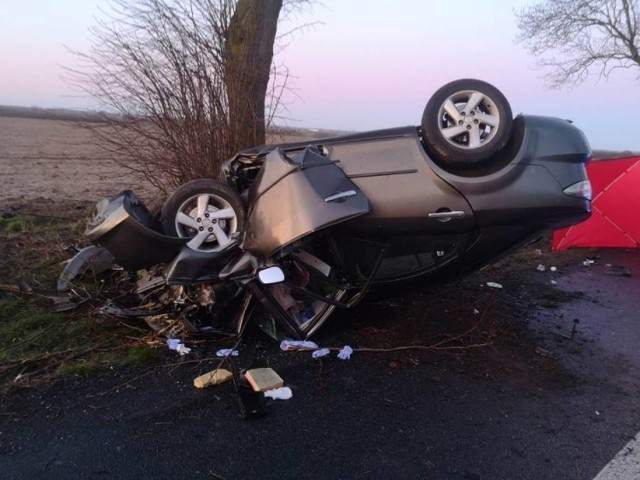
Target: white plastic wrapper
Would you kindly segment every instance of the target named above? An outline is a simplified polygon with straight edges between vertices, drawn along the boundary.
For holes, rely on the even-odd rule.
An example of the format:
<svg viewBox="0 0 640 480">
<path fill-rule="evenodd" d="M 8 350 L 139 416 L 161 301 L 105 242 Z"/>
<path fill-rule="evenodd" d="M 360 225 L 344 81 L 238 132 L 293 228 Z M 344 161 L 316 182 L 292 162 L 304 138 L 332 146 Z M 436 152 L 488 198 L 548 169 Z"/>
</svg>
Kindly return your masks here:
<svg viewBox="0 0 640 480">
<path fill-rule="evenodd" d="M 238 350 L 228 349 L 221 349 L 216 352 L 216 356 L 219 357 L 225 357 L 234 356 L 234 357 L 239 355 L 239 351 Z"/>
<path fill-rule="evenodd" d="M 281 350 L 285 351 L 304 350 L 316 350 L 320 347 L 314 342 L 310 341 L 284 340 L 283 340 L 280 345 Z"/>
<path fill-rule="evenodd" d="M 488 282 L 485 284 L 489 287 L 494 288 L 501 289 L 504 287 L 500 284 L 495 282 Z"/>
<path fill-rule="evenodd" d="M 292 390 L 288 387 L 281 387 L 274 389 L 268 390 L 264 392 L 264 396 L 276 400 L 287 400 L 292 398 Z"/>
</svg>

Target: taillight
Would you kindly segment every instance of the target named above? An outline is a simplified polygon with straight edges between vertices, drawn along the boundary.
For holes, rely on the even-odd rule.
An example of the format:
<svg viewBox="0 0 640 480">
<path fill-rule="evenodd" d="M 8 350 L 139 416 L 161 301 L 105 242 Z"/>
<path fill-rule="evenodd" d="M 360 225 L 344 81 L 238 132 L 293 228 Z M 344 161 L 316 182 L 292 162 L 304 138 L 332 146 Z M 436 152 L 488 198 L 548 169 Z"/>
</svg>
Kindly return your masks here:
<svg viewBox="0 0 640 480">
<path fill-rule="evenodd" d="M 590 201 L 592 198 L 592 188 L 589 180 L 585 180 L 573 184 L 564 189 L 563 193 L 568 195 L 585 199 Z"/>
</svg>

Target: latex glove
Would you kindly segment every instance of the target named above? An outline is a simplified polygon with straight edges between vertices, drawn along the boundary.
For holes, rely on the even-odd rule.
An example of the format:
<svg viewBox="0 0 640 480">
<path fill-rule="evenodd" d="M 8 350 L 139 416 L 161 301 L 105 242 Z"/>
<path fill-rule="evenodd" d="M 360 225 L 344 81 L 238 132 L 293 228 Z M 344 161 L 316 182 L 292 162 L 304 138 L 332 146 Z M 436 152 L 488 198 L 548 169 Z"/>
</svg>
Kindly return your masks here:
<svg viewBox="0 0 640 480">
<path fill-rule="evenodd" d="M 344 346 L 337 355 L 339 359 L 344 360 L 350 359 L 351 356 L 353 352 L 353 349 L 349 346 Z"/>
</svg>

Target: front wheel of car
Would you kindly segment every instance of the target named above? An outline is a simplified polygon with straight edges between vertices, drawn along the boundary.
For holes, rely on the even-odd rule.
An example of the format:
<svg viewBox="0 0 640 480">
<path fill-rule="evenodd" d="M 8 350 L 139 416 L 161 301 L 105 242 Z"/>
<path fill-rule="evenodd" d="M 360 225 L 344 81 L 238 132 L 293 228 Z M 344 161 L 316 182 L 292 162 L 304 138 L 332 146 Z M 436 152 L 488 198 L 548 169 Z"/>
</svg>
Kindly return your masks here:
<svg viewBox="0 0 640 480">
<path fill-rule="evenodd" d="M 194 250 L 204 252 L 216 252 L 224 249 L 234 242 L 237 235 L 243 228 L 245 217 L 245 211 L 243 203 L 237 192 L 229 185 L 218 181 L 207 179 L 193 180 L 178 188 L 168 199 L 162 208 L 161 217 L 162 231 L 167 235 L 182 238 L 188 238 L 187 246 Z"/>
<path fill-rule="evenodd" d="M 511 108 L 505 97 L 498 89 L 486 82 L 474 79 L 462 79 L 448 83 L 435 92 L 425 107 L 421 123 L 423 139 L 428 150 L 432 153 L 446 166 L 457 168 L 471 168 L 485 163 L 505 147 L 510 138 L 513 122 Z"/>
</svg>

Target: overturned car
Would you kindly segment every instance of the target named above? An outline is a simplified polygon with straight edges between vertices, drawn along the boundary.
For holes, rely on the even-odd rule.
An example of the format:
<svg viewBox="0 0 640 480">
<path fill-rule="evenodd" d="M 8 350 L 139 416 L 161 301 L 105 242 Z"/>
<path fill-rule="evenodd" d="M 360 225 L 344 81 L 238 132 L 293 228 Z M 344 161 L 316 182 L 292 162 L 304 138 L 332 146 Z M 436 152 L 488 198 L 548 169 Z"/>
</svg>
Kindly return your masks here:
<svg viewBox="0 0 640 480">
<path fill-rule="evenodd" d="M 112 254 L 115 262 L 127 270 L 140 272 L 133 288 L 141 305 L 152 305 L 152 310 L 116 308 L 115 313 L 133 311 L 137 316 L 164 311 L 183 318 L 199 330 L 239 334 L 250 319 L 269 332 L 303 340 L 316 332 L 336 308 L 352 308 L 374 287 L 413 280 L 429 281 L 447 274 L 456 274 L 477 269 L 548 230 L 577 223 L 589 217 L 591 194 L 585 167 L 592 154 L 584 134 L 567 120 L 523 115 L 513 118 L 508 102 L 496 88 L 482 81 L 468 79 L 452 82 L 439 89 L 427 103 L 421 125 L 368 132 L 308 142 L 262 146 L 240 152 L 224 164 L 225 182 L 205 178 L 185 184 L 170 195 L 159 216 L 153 216 L 130 190 L 99 202 L 86 230 L 87 238 Z"/>
</svg>

